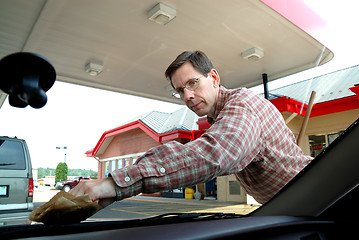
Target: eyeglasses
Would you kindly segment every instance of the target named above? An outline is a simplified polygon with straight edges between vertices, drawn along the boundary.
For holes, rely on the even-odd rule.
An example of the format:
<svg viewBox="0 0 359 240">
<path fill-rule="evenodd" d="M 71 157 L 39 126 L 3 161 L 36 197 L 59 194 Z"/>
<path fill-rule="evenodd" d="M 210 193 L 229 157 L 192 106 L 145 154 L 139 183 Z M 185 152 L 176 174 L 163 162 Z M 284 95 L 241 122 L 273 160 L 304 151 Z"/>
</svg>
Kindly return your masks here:
<svg viewBox="0 0 359 240">
<path fill-rule="evenodd" d="M 201 76 L 197 78 L 191 79 L 190 80 L 186 82 L 185 87 L 183 88 L 178 88 L 173 90 L 172 95 L 174 98 L 179 99 L 183 97 L 184 95 L 184 88 L 191 91 L 195 91 L 199 86 L 199 81 L 204 75 Z"/>
</svg>

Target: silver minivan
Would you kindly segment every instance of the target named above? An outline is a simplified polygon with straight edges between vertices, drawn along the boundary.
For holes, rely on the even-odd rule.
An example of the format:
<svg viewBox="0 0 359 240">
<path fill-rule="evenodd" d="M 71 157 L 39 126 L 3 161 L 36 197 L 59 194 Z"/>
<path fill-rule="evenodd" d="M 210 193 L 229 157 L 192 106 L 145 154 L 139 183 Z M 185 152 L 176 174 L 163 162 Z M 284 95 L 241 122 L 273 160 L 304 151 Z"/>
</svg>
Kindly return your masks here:
<svg viewBox="0 0 359 240">
<path fill-rule="evenodd" d="M 8 137 L 0 136 L 0 213 L 11 211 L 29 211 L 33 209 L 33 194 L 34 190 L 31 161 L 26 141 L 21 139 Z"/>
</svg>

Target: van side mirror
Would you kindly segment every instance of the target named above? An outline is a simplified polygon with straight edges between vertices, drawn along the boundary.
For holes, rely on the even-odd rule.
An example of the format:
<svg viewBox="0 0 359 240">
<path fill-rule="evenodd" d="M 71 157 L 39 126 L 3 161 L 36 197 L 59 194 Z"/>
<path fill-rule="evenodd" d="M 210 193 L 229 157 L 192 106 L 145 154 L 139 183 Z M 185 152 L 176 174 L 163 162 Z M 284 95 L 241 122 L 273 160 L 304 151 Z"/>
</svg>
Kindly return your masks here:
<svg viewBox="0 0 359 240">
<path fill-rule="evenodd" d="M 45 58 L 33 53 L 19 52 L 6 56 L 0 60 L 0 89 L 9 95 L 9 104 L 14 107 L 24 108 L 29 105 L 34 108 L 41 108 L 46 104 L 47 100 L 46 92 L 52 87 L 56 79 L 56 72 L 54 68 Z"/>
</svg>

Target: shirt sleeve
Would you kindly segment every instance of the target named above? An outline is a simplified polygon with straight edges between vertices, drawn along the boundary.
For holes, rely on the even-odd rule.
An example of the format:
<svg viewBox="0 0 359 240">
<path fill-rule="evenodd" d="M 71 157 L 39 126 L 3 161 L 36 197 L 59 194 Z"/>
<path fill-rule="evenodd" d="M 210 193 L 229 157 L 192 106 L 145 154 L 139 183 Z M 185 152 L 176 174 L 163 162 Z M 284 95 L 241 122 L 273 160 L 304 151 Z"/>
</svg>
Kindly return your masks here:
<svg viewBox="0 0 359 240">
<path fill-rule="evenodd" d="M 232 104 L 229 102 L 222 110 L 216 121 L 200 138 L 185 144 L 174 141 L 152 148 L 137 160 L 136 164 L 131 166 L 113 171 L 111 175 L 118 187 L 117 192 L 117 199 L 120 200 L 141 193 L 148 193 L 194 185 L 198 183 L 206 182 L 217 176 L 231 174 L 241 170 L 251 162 L 242 160 L 247 156 L 252 153 L 257 146 L 260 138 L 260 124 L 257 116 L 248 108 L 240 104 Z"/>
</svg>

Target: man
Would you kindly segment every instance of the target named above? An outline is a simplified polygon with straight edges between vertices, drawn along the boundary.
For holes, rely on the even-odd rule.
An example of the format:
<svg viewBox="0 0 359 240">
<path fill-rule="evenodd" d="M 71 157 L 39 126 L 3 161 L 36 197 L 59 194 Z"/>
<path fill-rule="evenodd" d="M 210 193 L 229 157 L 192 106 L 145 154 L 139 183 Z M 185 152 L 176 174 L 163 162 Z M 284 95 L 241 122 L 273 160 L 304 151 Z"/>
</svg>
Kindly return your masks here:
<svg viewBox="0 0 359 240">
<path fill-rule="evenodd" d="M 244 88 L 229 90 L 220 85 L 220 79 L 219 75 L 206 55 L 200 51 L 187 51 L 179 55 L 171 64 L 165 72 L 166 77 L 170 80 L 175 92 L 188 107 L 199 116 L 206 116 L 212 125 L 201 137 L 186 144 L 182 144 L 174 141 L 151 149 L 138 159 L 135 165 L 113 171 L 110 178 L 93 181 L 83 182 L 69 192 L 75 195 L 89 194 L 92 200 L 99 200 L 101 205 L 106 206 L 115 200 L 119 200 L 136 195 L 142 192 L 147 193 L 193 185 L 211 180 L 217 176 L 235 174 L 242 187 L 260 203 L 265 203 L 310 162 L 311 157 L 303 155 L 301 149 L 296 145 L 294 136 L 289 128 L 285 124 L 282 116 L 275 106 L 260 96 Z"/>
</svg>

